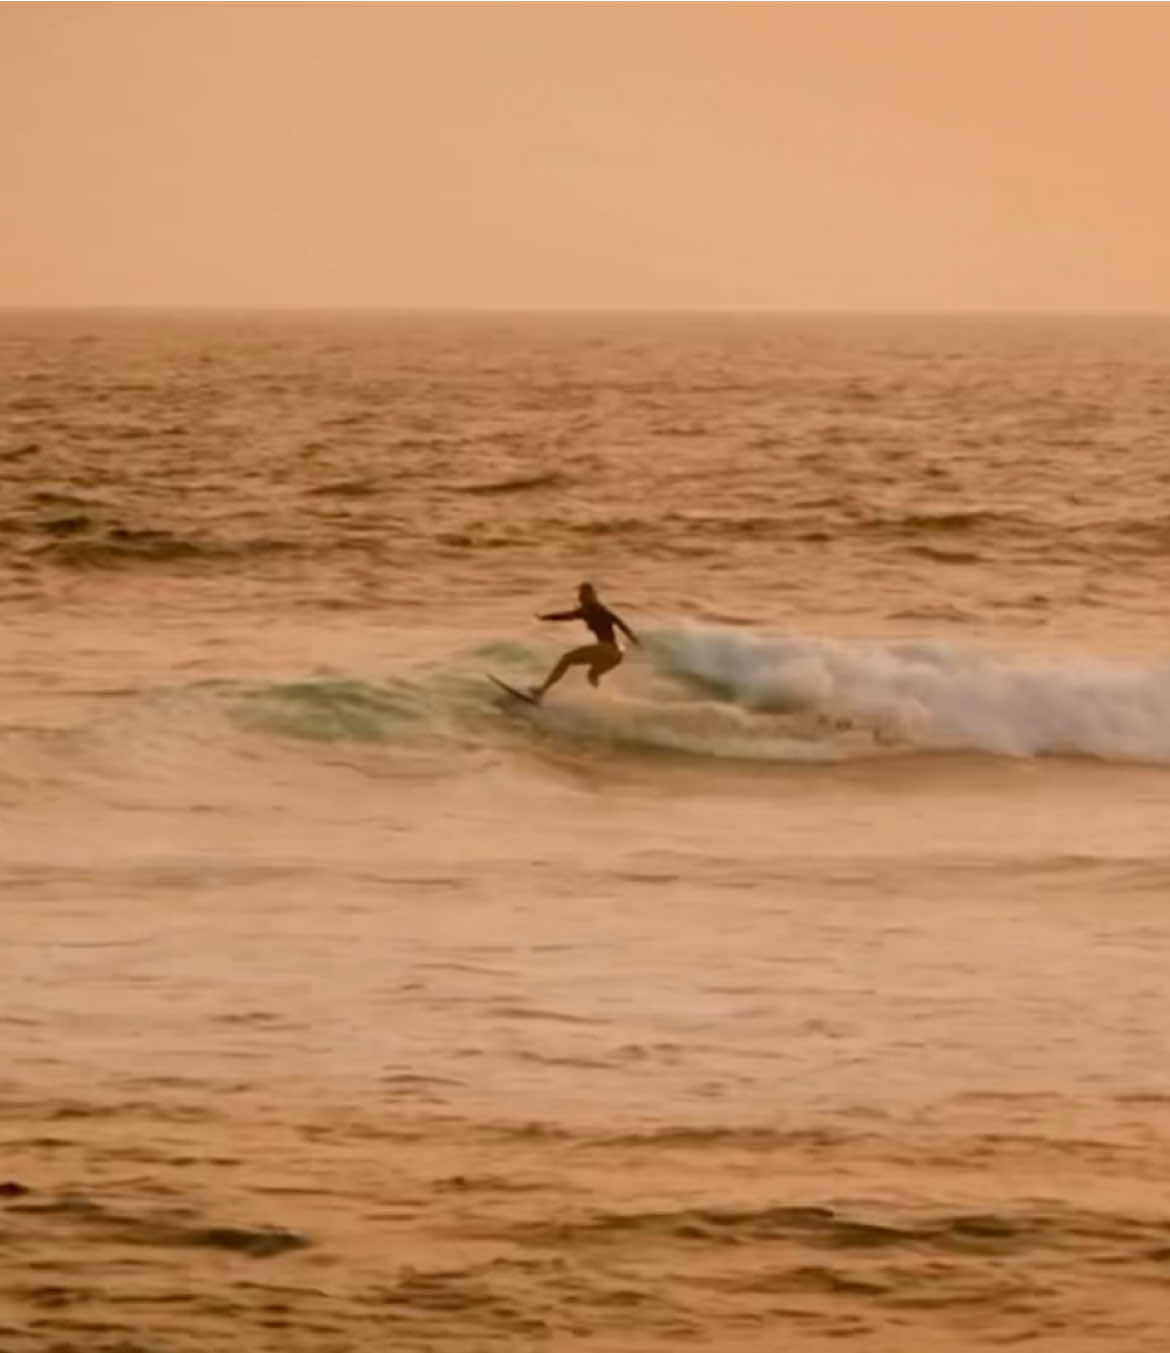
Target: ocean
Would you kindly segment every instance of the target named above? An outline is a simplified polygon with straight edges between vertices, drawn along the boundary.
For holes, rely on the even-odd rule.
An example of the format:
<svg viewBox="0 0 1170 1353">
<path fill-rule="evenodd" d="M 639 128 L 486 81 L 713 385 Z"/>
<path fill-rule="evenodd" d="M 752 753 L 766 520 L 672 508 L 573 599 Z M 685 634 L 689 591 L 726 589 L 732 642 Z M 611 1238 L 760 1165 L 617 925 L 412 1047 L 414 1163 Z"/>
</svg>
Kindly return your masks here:
<svg viewBox="0 0 1170 1353">
<path fill-rule="evenodd" d="M 994 1347 L 1162 1353 L 1170 1330 L 1170 984 L 1170 644 L 1170 318 L 1153 317 L 574 315 L 0 312 L 0 930 L 6 978 L 0 1016 L 0 1345 L 14 1353 L 419 1350 L 806 1350 L 836 1338 L 877 1353 Z M 576 669 L 536 708 L 508 700 L 486 677 L 531 686 L 585 630 L 535 618 L 570 606 L 587 579 L 642 639 L 595 691 Z"/>
</svg>

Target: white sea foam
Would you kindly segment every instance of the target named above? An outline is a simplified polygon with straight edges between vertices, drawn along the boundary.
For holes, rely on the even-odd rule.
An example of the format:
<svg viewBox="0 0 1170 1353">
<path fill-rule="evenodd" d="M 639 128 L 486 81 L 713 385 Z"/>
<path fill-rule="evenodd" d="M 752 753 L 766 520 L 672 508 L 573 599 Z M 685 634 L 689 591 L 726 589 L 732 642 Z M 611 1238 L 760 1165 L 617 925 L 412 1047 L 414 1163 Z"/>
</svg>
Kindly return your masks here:
<svg viewBox="0 0 1170 1353">
<path fill-rule="evenodd" d="M 796 635 L 780 636 L 696 626 L 663 630 L 651 637 L 650 653 L 657 670 L 689 685 L 703 687 L 740 709 L 757 715 L 801 711 L 818 713 L 831 723 L 846 721 L 872 729 L 880 740 L 934 750 L 976 750 L 1021 757 L 1055 753 L 1170 764 L 1170 665 L 1125 663 L 1094 657 L 1019 655 L 936 640 L 859 641 Z"/>
</svg>

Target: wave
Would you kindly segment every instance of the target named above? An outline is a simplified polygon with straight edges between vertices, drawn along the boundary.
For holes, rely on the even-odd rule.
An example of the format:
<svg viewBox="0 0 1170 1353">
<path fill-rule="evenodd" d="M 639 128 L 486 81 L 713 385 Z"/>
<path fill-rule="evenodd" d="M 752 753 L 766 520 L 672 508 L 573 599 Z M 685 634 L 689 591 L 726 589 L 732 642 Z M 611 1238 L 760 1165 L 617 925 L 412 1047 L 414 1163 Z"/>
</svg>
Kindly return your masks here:
<svg viewBox="0 0 1170 1353">
<path fill-rule="evenodd" d="M 168 529 L 115 527 L 99 532 L 89 513 L 75 512 L 39 523 L 42 532 L 55 538 L 36 549 L 40 557 L 61 566 L 75 568 L 112 568 L 130 565 L 166 565 L 201 561 L 239 563 L 253 558 L 294 552 L 298 547 L 291 541 L 267 536 L 234 541 L 180 534 Z"/>
<path fill-rule="evenodd" d="M 409 679 L 362 680 L 353 676 L 317 673 L 298 680 L 263 682 L 224 679 L 180 684 L 75 692 L 67 718 L 59 706 L 54 725 L 0 724 L 0 806 L 28 806 L 38 796 L 76 795 L 126 807 L 239 803 L 283 803 L 343 780 L 430 779 L 468 768 L 481 753 L 480 742 L 461 733 L 446 700 L 427 683 Z"/>
<path fill-rule="evenodd" d="M 765 711 L 748 710 L 714 700 L 642 699 L 607 692 L 601 696 L 566 694 L 534 710 L 524 709 L 519 715 L 546 739 L 551 737 L 561 743 L 617 750 L 670 752 L 731 761 L 827 762 L 874 754 L 881 748 L 867 731 L 829 720 L 815 711 L 773 715 Z"/>
<path fill-rule="evenodd" d="M 938 640 L 860 641 L 691 624 L 662 627 L 596 692 L 574 672 L 537 708 L 507 699 L 485 680 L 489 670 L 523 685 L 545 671 L 552 649 L 510 639 L 396 661 L 392 673 L 317 671 L 287 681 L 223 680 L 75 694 L 70 717 L 53 727 L 0 726 L 0 803 L 27 805 L 30 791 L 77 792 L 109 800 L 198 802 L 206 787 L 212 800 L 311 794 L 339 776 L 372 779 L 440 779 L 499 764 L 595 764 L 598 759 L 664 754 L 722 762 L 833 763 L 944 752 L 1020 757 L 1069 756 L 1170 765 L 1170 665 L 1115 662 L 1093 657 L 1031 657 Z"/>
<path fill-rule="evenodd" d="M 1085 656 L 1023 656 L 940 640 L 861 641 L 800 636 L 772 636 L 701 626 L 662 630 L 651 638 L 650 655 L 657 670 L 684 687 L 706 691 L 750 715 L 814 713 L 831 728 L 868 728 L 879 743 L 932 751 L 973 751 L 1018 757 L 1046 755 L 1085 756 L 1111 761 L 1170 763 L 1170 663 L 1136 664 Z"/>
</svg>

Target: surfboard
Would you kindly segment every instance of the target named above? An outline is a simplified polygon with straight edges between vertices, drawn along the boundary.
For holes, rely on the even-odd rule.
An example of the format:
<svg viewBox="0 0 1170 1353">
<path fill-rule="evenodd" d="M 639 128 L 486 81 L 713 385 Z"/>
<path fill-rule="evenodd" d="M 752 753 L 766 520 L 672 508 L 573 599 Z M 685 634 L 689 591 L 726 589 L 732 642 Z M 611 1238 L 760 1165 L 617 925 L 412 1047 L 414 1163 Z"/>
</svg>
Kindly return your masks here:
<svg viewBox="0 0 1170 1353">
<path fill-rule="evenodd" d="M 539 706 L 540 700 L 528 693 L 516 688 L 489 673 L 487 678 L 509 695 L 517 699 L 534 706 Z"/>
</svg>

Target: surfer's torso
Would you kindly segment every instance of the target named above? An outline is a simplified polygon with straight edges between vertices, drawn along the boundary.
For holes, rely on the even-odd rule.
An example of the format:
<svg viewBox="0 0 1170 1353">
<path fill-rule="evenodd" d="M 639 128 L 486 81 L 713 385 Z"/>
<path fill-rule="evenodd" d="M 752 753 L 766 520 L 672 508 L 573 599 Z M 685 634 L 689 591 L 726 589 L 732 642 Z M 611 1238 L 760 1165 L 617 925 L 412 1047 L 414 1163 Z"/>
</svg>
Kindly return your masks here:
<svg viewBox="0 0 1170 1353">
<path fill-rule="evenodd" d="M 593 602 L 582 605 L 579 609 L 579 616 L 599 642 L 617 646 L 616 626 L 620 623 L 615 615 L 599 602 Z"/>
<path fill-rule="evenodd" d="M 617 647 L 616 629 L 623 626 L 619 618 L 598 600 L 584 602 L 574 610 L 548 614 L 540 618 L 548 620 L 582 620 L 598 642 Z"/>
</svg>

